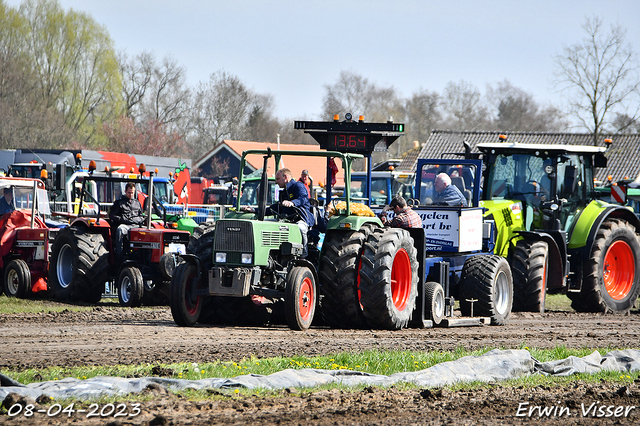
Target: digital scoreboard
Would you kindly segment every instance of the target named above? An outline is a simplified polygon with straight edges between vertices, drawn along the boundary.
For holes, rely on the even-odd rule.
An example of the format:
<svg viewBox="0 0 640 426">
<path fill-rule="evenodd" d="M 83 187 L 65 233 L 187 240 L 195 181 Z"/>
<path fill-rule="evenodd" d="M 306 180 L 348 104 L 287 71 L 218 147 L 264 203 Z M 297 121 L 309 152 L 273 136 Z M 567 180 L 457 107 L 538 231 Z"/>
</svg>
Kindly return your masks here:
<svg viewBox="0 0 640 426">
<path fill-rule="evenodd" d="M 404 124 L 391 122 L 381 123 L 365 123 L 361 116 L 359 121 L 351 120 L 351 114 L 347 113 L 344 121 L 339 121 L 337 116 L 331 121 L 326 122 L 314 121 L 294 121 L 294 129 L 301 129 L 312 136 L 320 145 L 322 149 L 347 153 L 354 153 L 369 154 L 373 152 L 375 147 L 379 142 L 385 141 L 385 149 L 404 133 Z"/>
</svg>

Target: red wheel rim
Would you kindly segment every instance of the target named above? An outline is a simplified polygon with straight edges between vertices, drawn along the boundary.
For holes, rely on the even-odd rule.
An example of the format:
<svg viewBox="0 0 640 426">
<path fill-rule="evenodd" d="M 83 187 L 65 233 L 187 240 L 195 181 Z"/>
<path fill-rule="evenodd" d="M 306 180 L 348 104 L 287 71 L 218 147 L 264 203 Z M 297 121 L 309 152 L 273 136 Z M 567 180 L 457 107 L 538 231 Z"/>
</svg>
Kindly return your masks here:
<svg viewBox="0 0 640 426">
<path fill-rule="evenodd" d="M 635 261 L 632 250 L 626 242 L 618 240 L 613 243 L 608 249 L 604 257 L 603 274 L 603 278 L 606 290 L 610 297 L 616 300 L 624 299 L 629 293 L 633 285 L 635 277 Z"/>
<path fill-rule="evenodd" d="M 200 301 L 200 297 L 198 296 L 193 304 L 191 300 L 191 293 L 196 291 L 197 287 L 195 274 L 190 274 L 187 279 L 187 282 L 185 290 L 185 297 L 184 295 L 185 302 L 185 306 L 187 313 L 191 316 L 195 315 L 197 311 Z"/>
<path fill-rule="evenodd" d="M 412 278 L 411 264 L 409 255 L 405 249 L 400 249 L 396 254 L 393 263 L 391 274 L 391 292 L 394 306 L 400 311 L 404 310 L 411 294 Z"/>
<path fill-rule="evenodd" d="M 308 321 L 311 315 L 314 305 L 314 295 L 313 282 L 309 277 L 305 277 L 302 283 L 301 283 L 298 301 L 300 316 L 303 321 Z"/>
</svg>

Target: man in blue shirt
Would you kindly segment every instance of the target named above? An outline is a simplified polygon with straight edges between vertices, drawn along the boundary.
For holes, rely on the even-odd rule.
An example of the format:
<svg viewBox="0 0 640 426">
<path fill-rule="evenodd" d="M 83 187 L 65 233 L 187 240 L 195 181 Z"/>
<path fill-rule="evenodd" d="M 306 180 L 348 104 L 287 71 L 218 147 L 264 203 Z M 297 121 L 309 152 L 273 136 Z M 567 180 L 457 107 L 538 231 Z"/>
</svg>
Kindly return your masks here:
<svg viewBox="0 0 640 426">
<path fill-rule="evenodd" d="M 269 207 L 270 211 L 275 211 L 287 215 L 297 214 L 301 217 L 297 222 L 302 234 L 303 257 L 307 257 L 307 235 L 309 228 L 315 224 L 315 220 L 311 212 L 309 200 L 309 194 L 305 185 L 301 182 L 293 179 L 291 170 L 287 168 L 281 168 L 276 174 L 275 179 L 276 183 L 281 189 L 279 196 L 280 202 Z"/>
<path fill-rule="evenodd" d="M 15 210 L 13 199 L 13 189 L 9 187 L 3 190 L 4 194 L 2 198 L 0 198 L 0 215 L 2 214 L 9 213 Z"/>
<path fill-rule="evenodd" d="M 268 207 L 266 213 L 269 214 L 276 212 L 282 215 L 290 216 L 299 215 L 297 222 L 300 229 L 302 237 L 303 253 L 302 257 L 307 257 L 307 235 L 309 228 L 315 224 L 315 219 L 311 211 L 308 193 L 306 186 L 301 182 L 293 179 L 291 170 L 287 168 L 283 168 L 278 170 L 275 176 L 276 183 L 281 189 L 279 193 L 279 202 Z M 244 211 L 254 212 L 254 208 L 247 206 L 240 208 Z"/>
<path fill-rule="evenodd" d="M 466 199 L 459 189 L 454 185 L 451 184 L 451 179 L 448 174 L 443 172 L 437 175 L 434 182 L 434 186 L 436 193 L 432 203 L 438 205 L 459 206 L 467 207 L 467 203 Z"/>
</svg>

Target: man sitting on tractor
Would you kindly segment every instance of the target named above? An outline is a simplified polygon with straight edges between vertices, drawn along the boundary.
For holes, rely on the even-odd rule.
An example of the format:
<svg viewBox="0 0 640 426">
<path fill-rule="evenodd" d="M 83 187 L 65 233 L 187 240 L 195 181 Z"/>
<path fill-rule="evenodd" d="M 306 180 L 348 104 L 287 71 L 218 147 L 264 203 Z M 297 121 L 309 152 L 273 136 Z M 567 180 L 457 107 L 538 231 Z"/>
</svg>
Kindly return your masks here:
<svg viewBox="0 0 640 426">
<path fill-rule="evenodd" d="M 312 213 L 307 190 L 305 185 L 301 182 L 293 179 L 291 170 L 287 168 L 283 168 L 278 170 L 275 176 L 276 184 L 282 189 L 279 193 L 279 202 L 274 204 L 267 208 L 266 214 L 274 212 L 281 215 L 290 216 L 298 216 L 297 223 L 301 231 L 303 250 L 302 258 L 307 256 L 307 243 L 308 239 L 307 235 L 309 228 L 315 224 L 315 219 Z M 241 210 L 253 212 L 253 207 L 245 206 Z"/>
<path fill-rule="evenodd" d="M 115 238 L 115 249 L 116 257 L 121 259 L 123 255 L 123 245 L 125 237 L 127 237 L 130 229 L 135 226 L 140 226 L 144 223 L 144 219 L 142 207 L 140 203 L 135 196 L 135 183 L 128 182 L 125 188 L 125 192 L 120 199 L 114 202 L 109 213 L 112 227 L 116 227 Z"/>
<path fill-rule="evenodd" d="M 452 184 L 451 178 L 444 172 L 437 175 L 434 182 L 434 186 L 436 193 L 432 204 L 450 206 L 458 206 L 467 207 L 467 202 L 463 194 L 456 186 Z"/>
<path fill-rule="evenodd" d="M 9 213 L 15 210 L 13 199 L 13 189 L 10 187 L 4 188 L 3 193 L 4 191 L 4 196 L 0 200 L 0 215 L 2 214 Z"/>
</svg>

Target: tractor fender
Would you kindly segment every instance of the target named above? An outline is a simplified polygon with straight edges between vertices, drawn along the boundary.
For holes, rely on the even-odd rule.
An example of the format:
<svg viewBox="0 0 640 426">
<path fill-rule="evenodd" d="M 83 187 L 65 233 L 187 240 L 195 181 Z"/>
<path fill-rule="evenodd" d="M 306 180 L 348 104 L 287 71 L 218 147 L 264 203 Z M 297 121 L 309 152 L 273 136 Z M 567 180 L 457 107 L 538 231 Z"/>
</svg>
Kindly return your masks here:
<svg viewBox="0 0 640 426">
<path fill-rule="evenodd" d="M 567 264 L 567 249 L 564 237 L 564 233 L 558 233 L 555 237 L 549 232 L 517 231 L 517 235 L 521 236 L 524 240 L 539 241 L 543 241 L 547 243 L 548 247 L 548 262 L 547 285 L 547 289 L 561 289 L 565 283 L 564 278 L 568 275 Z"/>
<path fill-rule="evenodd" d="M 316 267 L 315 265 L 306 259 L 302 258 L 298 258 L 290 261 L 288 266 L 300 266 L 309 268 L 311 270 L 314 277 L 315 282 L 317 287 L 319 283 L 319 279 Z"/>
<path fill-rule="evenodd" d="M 623 219 L 636 228 L 636 233 L 640 232 L 640 219 L 629 208 L 622 206 L 608 205 L 598 210 L 594 211 L 589 215 L 582 214 L 576 224 L 570 240 L 569 249 L 574 257 L 581 259 L 588 258 L 594 243 L 597 233 L 603 222 L 610 218 Z M 595 202 L 592 202 L 587 208 L 591 207 Z M 589 229 L 588 234 L 585 229 Z"/>
<path fill-rule="evenodd" d="M 181 259 L 185 262 L 194 264 L 197 268 L 198 275 L 201 281 L 207 282 L 206 271 L 202 262 L 197 255 L 191 254 L 180 254 L 179 257 Z"/>
</svg>

